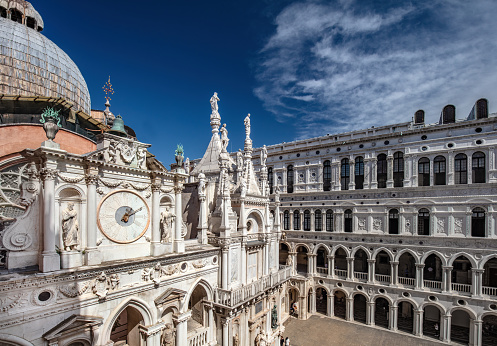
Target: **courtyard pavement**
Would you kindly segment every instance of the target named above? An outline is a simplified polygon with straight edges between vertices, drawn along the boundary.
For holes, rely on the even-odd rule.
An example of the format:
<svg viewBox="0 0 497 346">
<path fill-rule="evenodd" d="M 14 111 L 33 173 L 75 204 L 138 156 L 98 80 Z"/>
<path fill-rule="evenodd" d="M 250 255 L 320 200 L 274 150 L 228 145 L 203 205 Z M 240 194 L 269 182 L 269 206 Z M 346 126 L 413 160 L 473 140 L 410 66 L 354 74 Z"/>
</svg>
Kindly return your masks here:
<svg viewBox="0 0 497 346">
<path fill-rule="evenodd" d="M 447 345 L 433 339 L 423 339 L 411 336 L 405 333 L 394 333 L 384 329 L 369 327 L 365 325 L 317 315 L 313 315 L 308 320 L 302 321 L 292 317 L 284 323 L 285 329 L 284 337 L 290 337 L 290 346 L 330 346 L 334 345 L 349 346 L 385 345 L 400 346 L 414 346 Z"/>
</svg>

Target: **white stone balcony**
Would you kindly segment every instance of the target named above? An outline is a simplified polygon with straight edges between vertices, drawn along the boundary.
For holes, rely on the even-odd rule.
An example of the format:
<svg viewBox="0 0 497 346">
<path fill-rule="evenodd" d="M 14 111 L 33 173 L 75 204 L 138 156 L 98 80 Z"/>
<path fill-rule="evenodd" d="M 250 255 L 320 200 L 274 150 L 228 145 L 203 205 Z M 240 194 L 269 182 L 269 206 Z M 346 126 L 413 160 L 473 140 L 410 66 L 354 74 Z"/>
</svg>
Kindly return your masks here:
<svg viewBox="0 0 497 346">
<path fill-rule="evenodd" d="M 226 306 L 233 307 L 245 302 L 270 289 L 290 279 L 291 275 L 291 267 L 280 265 L 279 271 L 265 276 L 253 282 L 235 289 L 230 290 L 226 290 L 218 288 L 215 291 L 215 303 Z"/>
<path fill-rule="evenodd" d="M 386 283 L 390 283 L 391 281 L 391 276 L 389 275 L 379 274 L 375 274 L 375 280 L 379 282 Z"/>
<path fill-rule="evenodd" d="M 428 280 L 424 280 L 423 283 L 424 283 L 424 287 L 427 288 L 432 289 L 436 289 L 441 290 L 442 288 L 442 281 L 436 281 Z"/>
<path fill-rule="evenodd" d="M 493 296 L 497 296 L 497 287 L 491 287 L 483 286 L 483 294 Z"/>
<path fill-rule="evenodd" d="M 347 270 L 335 269 L 335 275 L 338 277 L 346 278 L 347 276 Z"/>
<path fill-rule="evenodd" d="M 453 283 L 452 282 L 451 287 L 452 291 L 455 291 L 461 293 L 465 293 L 470 294 L 472 285 L 469 284 Z"/>
<path fill-rule="evenodd" d="M 416 279 L 414 278 L 405 277 L 399 276 L 398 279 L 399 283 L 405 286 L 415 287 L 416 281 Z"/>
<path fill-rule="evenodd" d="M 188 333 L 187 341 L 187 345 L 190 346 L 201 346 L 208 345 L 208 328 L 206 327 L 202 327 L 204 328 L 197 329 Z"/>
</svg>

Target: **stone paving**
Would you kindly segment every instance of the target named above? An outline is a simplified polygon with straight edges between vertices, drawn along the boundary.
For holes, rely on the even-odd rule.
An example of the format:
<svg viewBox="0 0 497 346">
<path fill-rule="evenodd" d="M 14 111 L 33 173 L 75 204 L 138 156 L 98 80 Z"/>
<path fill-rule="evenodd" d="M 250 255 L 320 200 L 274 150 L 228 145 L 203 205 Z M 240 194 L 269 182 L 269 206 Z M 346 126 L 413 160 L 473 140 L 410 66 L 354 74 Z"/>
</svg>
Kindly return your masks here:
<svg viewBox="0 0 497 346">
<path fill-rule="evenodd" d="M 395 333 L 387 330 L 365 326 L 365 325 L 317 315 L 313 315 L 308 320 L 302 321 L 292 317 L 284 323 L 285 329 L 284 337 L 290 337 L 290 346 L 324 346 L 341 345 L 346 346 L 391 345 L 414 346 L 422 346 L 445 345 L 434 339 L 421 339 L 401 332 Z"/>
</svg>

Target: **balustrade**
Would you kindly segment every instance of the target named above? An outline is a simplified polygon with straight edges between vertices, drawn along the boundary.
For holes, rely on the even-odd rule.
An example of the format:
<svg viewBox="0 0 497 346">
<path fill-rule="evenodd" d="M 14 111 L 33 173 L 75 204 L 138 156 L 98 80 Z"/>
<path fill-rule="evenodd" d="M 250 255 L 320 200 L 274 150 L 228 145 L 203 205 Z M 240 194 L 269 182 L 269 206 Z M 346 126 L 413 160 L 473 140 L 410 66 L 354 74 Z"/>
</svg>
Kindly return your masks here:
<svg viewBox="0 0 497 346">
<path fill-rule="evenodd" d="M 363 280 L 367 280 L 368 278 L 368 273 L 358 272 L 354 272 L 354 276 L 356 279 Z"/>
<path fill-rule="evenodd" d="M 424 287 L 432 289 L 442 289 L 442 282 L 440 281 L 438 281 L 424 280 Z"/>
<path fill-rule="evenodd" d="M 391 277 L 390 275 L 376 274 L 375 275 L 375 280 L 379 282 L 390 283 L 391 281 Z"/>
<path fill-rule="evenodd" d="M 328 273 L 328 269 L 326 268 L 321 267 L 317 267 L 317 269 L 316 267 L 317 273 L 327 275 Z"/>
<path fill-rule="evenodd" d="M 335 275 L 339 277 L 347 277 L 347 270 L 345 270 L 335 269 Z"/>
<path fill-rule="evenodd" d="M 398 277 L 398 279 L 399 283 L 405 286 L 415 286 L 415 278 L 402 277 Z"/>
<path fill-rule="evenodd" d="M 188 346 L 201 346 L 208 345 L 208 328 L 204 327 L 196 330 L 190 335 L 187 338 L 187 342 Z"/>
<path fill-rule="evenodd" d="M 468 284 L 454 283 L 452 283 L 451 287 L 453 291 L 455 291 L 465 293 L 471 293 L 471 288 L 472 286 Z"/>
<path fill-rule="evenodd" d="M 217 288 L 215 292 L 215 299 L 216 303 L 228 306 L 235 306 L 263 292 L 268 289 L 277 285 L 289 279 L 291 275 L 291 266 L 281 266 L 279 271 L 263 277 L 258 280 L 242 286 L 236 289 L 228 290 Z"/>
<path fill-rule="evenodd" d="M 483 286 L 483 294 L 487 295 L 496 296 L 497 296 L 497 287 L 491 287 Z"/>
</svg>

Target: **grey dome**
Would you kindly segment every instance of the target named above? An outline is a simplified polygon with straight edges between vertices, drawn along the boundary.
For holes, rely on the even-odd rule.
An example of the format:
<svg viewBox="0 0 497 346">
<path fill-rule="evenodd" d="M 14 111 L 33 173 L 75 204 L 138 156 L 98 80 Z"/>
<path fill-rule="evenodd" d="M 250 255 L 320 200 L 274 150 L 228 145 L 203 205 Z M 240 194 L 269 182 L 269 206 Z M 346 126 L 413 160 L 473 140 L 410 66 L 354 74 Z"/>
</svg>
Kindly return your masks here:
<svg viewBox="0 0 497 346">
<path fill-rule="evenodd" d="M 85 81 L 80 71 L 76 65 L 63 50 L 40 33 L 35 30 L 6 18 L 0 18 L 0 94 L 15 95 L 61 97 L 74 104 L 74 109 L 90 114 L 91 105 L 89 92 Z"/>
</svg>

